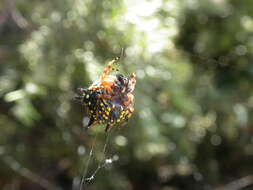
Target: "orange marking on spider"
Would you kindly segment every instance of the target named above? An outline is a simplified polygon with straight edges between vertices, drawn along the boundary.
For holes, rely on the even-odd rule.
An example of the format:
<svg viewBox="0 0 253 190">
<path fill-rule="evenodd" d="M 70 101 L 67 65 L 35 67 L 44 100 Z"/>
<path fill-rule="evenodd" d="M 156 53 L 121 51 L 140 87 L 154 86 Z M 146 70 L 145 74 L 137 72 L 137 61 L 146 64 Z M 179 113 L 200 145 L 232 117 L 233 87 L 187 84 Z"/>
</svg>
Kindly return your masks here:
<svg viewBox="0 0 253 190">
<path fill-rule="evenodd" d="M 134 101 L 134 97 L 132 93 L 134 90 L 136 82 L 136 75 L 133 73 L 128 76 L 128 77 L 121 74 L 114 75 L 109 73 L 115 69 L 111 66 L 120 59 L 117 57 L 108 63 L 108 65 L 104 69 L 101 76 L 87 89 L 80 90 L 82 95 L 76 98 L 84 105 L 88 103 L 87 109 L 90 120 L 87 128 L 94 125 L 99 124 L 106 124 L 106 128 L 105 131 L 109 131 L 112 127 L 130 118 L 134 110 L 133 105 Z"/>
</svg>

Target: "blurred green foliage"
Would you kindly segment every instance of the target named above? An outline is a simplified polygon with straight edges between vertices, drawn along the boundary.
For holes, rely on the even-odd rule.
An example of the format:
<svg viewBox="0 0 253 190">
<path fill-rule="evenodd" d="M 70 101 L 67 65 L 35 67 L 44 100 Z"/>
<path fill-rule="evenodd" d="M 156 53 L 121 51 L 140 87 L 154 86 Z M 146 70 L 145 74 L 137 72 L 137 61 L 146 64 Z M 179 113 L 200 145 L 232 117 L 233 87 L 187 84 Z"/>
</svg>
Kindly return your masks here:
<svg viewBox="0 0 253 190">
<path fill-rule="evenodd" d="M 43 1 L 7 0 L 0 3 L 0 162 L 0 189 L 79 189 L 79 185 L 92 145 L 97 134 L 88 174 L 93 172 L 101 160 L 117 155 L 120 160 L 100 170 L 91 185 L 86 189 L 134 189 L 166 190 L 183 189 L 211 189 L 252 174 L 253 148 L 252 128 L 253 88 L 253 1 L 249 0 L 151 0 L 131 1 L 67 0 Z M 137 84 L 135 92 L 135 111 L 134 116 L 127 125 L 113 130 L 110 135 L 106 153 L 102 153 L 106 138 L 103 126 L 96 126 L 87 131 L 82 130 L 82 121 L 85 116 L 84 108 L 72 100 L 77 87 L 86 87 L 99 76 L 106 62 L 121 54 L 122 47 L 125 53 L 117 67 L 125 74 L 135 72 L 137 76 Z M 243 186 L 253 185 L 252 181 Z"/>
</svg>

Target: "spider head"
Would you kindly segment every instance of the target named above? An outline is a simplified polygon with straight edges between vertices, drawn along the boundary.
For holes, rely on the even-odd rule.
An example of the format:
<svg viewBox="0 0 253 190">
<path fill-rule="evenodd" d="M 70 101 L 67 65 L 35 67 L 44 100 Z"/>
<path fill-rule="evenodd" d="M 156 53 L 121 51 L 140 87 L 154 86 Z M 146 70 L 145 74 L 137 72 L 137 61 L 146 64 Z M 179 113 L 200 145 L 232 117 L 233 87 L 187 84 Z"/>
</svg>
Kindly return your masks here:
<svg viewBox="0 0 253 190">
<path fill-rule="evenodd" d="M 130 93 L 134 91 L 136 82 L 136 74 L 134 73 L 132 73 L 128 78 L 127 92 Z"/>
<path fill-rule="evenodd" d="M 128 80 L 128 77 L 125 77 L 125 76 L 121 74 L 117 74 L 116 76 L 121 86 L 127 86 L 129 78 Z"/>
<path fill-rule="evenodd" d="M 119 83 L 118 83 L 120 87 L 121 93 L 131 93 L 134 89 L 136 81 L 136 76 L 134 73 L 132 74 L 128 77 L 125 76 L 121 74 L 117 74 L 116 76 Z"/>
</svg>

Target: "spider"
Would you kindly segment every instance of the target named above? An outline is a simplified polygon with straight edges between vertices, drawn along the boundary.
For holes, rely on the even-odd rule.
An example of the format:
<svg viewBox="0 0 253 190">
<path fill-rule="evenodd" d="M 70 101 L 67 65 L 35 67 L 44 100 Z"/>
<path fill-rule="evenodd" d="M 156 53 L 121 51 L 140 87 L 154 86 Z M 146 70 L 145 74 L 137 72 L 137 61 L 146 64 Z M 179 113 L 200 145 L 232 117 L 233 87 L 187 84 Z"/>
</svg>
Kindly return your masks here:
<svg viewBox="0 0 253 190">
<path fill-rule="evenodd" d="M 114 75 L 110 73 L 113 68 L 114 63 L 120 59 L 117 57 L 108 63 L 108 64 L 104 69 L 102 74 L 99 79 L 92 83 L 92 85 L 86 89 L 82 88 L 78 89 L 80 95 L 75 98 L 80 101 L 87 108 L 87 112 L 89 117 L 89 124 L 84 128 L 88 128 L 97 124 L 106 124 L 105 132 L 106 132 L 116 125 L 123 122 L 128 120 L 131 117 L 134 110 L 133 103 L 134 105 L 134 96 L 132 93 L 134 90 L 136 82 L 136 76 L 133 72 L 130 76 L 125 76 L 121 74 Z"/>
</svg>

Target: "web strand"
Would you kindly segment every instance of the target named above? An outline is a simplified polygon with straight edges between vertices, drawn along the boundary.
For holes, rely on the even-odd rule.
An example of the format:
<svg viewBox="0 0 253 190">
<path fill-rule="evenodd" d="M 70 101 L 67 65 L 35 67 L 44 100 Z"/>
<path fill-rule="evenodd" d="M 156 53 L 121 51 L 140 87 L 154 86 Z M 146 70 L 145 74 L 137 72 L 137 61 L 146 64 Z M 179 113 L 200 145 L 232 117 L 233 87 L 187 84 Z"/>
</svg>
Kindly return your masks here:
<svg viewBox="0 0 253 190">
<path fill-rule="evenodd" d="M 95 146 L 96 142 L 97 136 L 98 133 L 96 133 L 94 140 L 92 144 L 91 151 L 90 149 L 89 155 L 86 166 L 85 167 L 83 171 L 81 182 L 79 190 L 80 190 L 84 189 L 82 188 L 85 187 L 86 183 L 85 182 L 85 177 L 87 174 L 89 166 L 90 161 L 93 154 L 93 150 Z"/>
<path fill-rule="evenodd" d="M 97 167 L 91 176 L 84 179 L 86 183 L 88 183 L 92 181 L 95 177 L 98 171 L 103 168 L 108 164 L 112 163 L 114 160 L 112 158 L 106 159 L 106 150 L 109 142 L 110 134 L 112 132 L 108 132 L 107 134 L 105 143 L 103 149 L 103 154 L 105 158 L 105 161 L 101 160 L 99 163 Z"/>
</svg>

